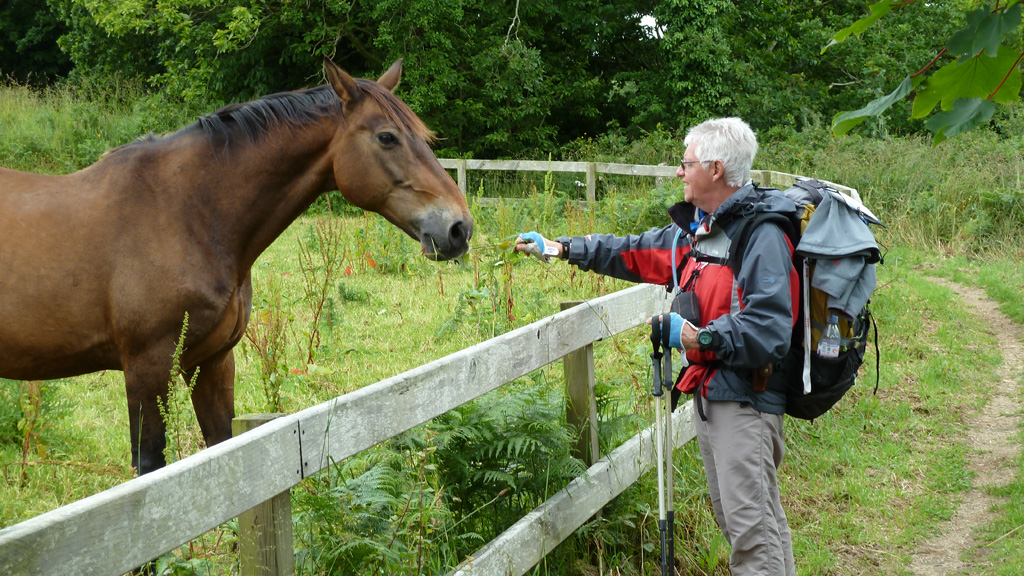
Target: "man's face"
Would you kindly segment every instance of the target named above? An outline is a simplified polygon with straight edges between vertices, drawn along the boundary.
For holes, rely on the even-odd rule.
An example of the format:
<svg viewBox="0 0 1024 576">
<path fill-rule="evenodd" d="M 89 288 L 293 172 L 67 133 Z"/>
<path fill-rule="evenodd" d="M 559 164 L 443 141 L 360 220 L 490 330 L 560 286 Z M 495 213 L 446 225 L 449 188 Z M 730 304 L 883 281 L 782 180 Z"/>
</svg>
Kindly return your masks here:
<svg viewBox="0 0 1024 576">
<path fill-rule="evenodd" d="M 684 183 L 684 199 L 702 209 L 707 210 L 704 204 L 710 191 L 713 173 L 708 169 L 713 169 L 714 164 L 710 162 L 698 162 L 694 149 L 694 145 L 690 144 L 684 153 L 683 162 L 677 172 L 677 176 L 681 177 Z"/>
</svg>

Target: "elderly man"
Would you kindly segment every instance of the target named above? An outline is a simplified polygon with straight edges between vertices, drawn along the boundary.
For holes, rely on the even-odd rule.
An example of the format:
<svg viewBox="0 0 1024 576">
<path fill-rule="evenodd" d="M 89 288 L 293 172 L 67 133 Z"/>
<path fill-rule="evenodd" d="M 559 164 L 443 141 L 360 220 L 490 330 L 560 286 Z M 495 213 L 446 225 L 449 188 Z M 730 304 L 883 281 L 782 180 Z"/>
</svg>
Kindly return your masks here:
<svg viewBox="0 0 1024 576">
<path fill-rule="evenodd" d="M 684 201 L 669 208 L 671 225 L 626 237 L 593 234 L 583 237 L 561 237 L 551 242 L 535 232 L 522 233 L 515 250 L 555 256 L 583 269 L 631 281 L 663 284 L 692 303 L 694 295 L 699 313 L 687 319 L 671 314 L 671 346 L 684 350 L 689 364 L 677 382 L 675 394 L 693 394 L 698 408 L 697 434 L 716 518 L 732 549 L 730 564 L 733 575 L 795 575 L 790 529 L 780 499 L 776 473 L 784 455 L 783 417 L 786 402 L 785 389 L 760 376 L 758 369 L 782 358 L 789 349 L 798 303 L 798 280 L 792 261 L 793 247 L 782 229 L 774 223 L 761 224 L 753 232 L 737 271 L 728 266 L 732 236 L 744 218 L 751 217 L 751 206 L 759 203 L 759 210 L 793 212 L 796 205 L 780 195 L 770 195 L 756 188 L 748 177 L 759 145 L 750 127 L 738 118 L 711 119 L 691 128 L 685 138 L 686 151 L 676 174 L 685 184 Z"/>
</svg>

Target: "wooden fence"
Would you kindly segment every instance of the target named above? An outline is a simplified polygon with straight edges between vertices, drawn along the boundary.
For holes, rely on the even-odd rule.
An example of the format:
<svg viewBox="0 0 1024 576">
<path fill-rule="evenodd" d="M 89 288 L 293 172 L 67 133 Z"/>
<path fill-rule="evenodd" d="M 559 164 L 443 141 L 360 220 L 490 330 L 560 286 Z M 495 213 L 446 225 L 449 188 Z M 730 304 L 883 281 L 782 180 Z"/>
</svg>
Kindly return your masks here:
<svg viewBox="0 0 1024 576">
<path fill-rule="evenodd" d="M 254 429 L 152 473 L 0 531 L 0 574 L 25 575 L 78 574 L 121 575 L 274 498 L 321 469 L 380 443 L 561 358 L 571 352 L 644 323 L 647 318 L 668 309 L 668 297 L 662 286 L 640 285 L 571 307 L 554 315 L 314 407 L 266 422 Z M 637 477 L 651 459 L 650 435 L 641 435 L 592 466 L 587 474 L 479 552 L 457 572 L 463 574 L 521 574 Z M 692 434 L 685 425 L 689 411 L 680 409 L 677 439 L 688 440 Z"/>
<path fill-rule="evenodd" d="M 447 159 L 438 159 L 444 169 L 456 171 L 456 180 L 464 195 L 467 191 L 468 170 L 555 172 L 580 173 L 585 175 L 586 197 L 588 202 L 596 202 L 596 174 L 607 174 L 672 178 L 676 177 L 677 166 L 620 164 L 620 163 L 508 160 Z M 798 176 L 781 172 L 765 170 L 753 170 L 750 177 L 761 186 L 783 188 L 791 186 Z M 858 197 L 855 189 L 829 182 L 839 190 Z"/>
</svg>

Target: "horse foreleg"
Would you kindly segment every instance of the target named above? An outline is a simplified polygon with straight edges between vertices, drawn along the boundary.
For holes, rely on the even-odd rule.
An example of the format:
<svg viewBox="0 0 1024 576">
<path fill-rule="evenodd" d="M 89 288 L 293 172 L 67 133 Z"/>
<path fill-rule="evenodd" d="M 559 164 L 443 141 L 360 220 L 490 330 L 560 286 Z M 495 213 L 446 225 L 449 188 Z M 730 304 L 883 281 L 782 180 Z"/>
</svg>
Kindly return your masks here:
<svg viewBox="0 0 1024 576">
<path fill-rule="evenodd" d="M 235 368 L 233 350 L 228 350 L 200 363 L 197 367 L 199 371 L 192 394 L 192 403 L 207 446 L 211 446 L 232 437 L 231 423 L 234 416 L 234 388 Z"/>
<path fill-rule="evenodd" d="M 159 412 L 158 399 L 166 399 L 168 388 L 168 378 L 170 366 L 170 358 L 162 362 L 147 362 L 142 359 L 136 359 L 124 369 L 131 439 L 132 465 L 140 475 L 162 468 L 165 464 L 164 450 L 166 445 L 165 424 Z"/>
</svg>

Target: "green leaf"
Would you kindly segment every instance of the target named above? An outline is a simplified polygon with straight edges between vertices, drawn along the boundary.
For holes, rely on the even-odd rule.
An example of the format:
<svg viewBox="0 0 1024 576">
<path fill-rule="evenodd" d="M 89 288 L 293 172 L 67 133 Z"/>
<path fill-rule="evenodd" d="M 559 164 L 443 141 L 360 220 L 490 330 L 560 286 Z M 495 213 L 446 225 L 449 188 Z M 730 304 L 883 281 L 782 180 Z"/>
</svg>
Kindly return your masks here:
<svg viewBox="0 0 1024 576">
<path fill-rule="evenodd" d="M 979 98 L 955 100 L 951 110 L 937 113 L 930 118 L 925 124 L 928 129 L 934 133 L 933 146 L 937 145 L 949 137 L 968 131 L 981 124 L 988 122 L 994 114 L 995 106 L 993 102 Z"/>
<path fill-rule="evenodd" d="M 1021 71 L 1016 65 L 1017 55 L 1003 49 L 996 57 L 990 57 L 985 54 L 979 55 L 966 61 L 947 64 L 930 76 L 925 86 L 915 97 L 911 118 L 921 118 L 927 116 L 940 101 L 943 110 L 950 109 L 954 100 L 960 98 L 986 98 L 1005 80 L 1002 86 L 992 99 L 1000 104 L 1018 101 L 1022 83 Z"/>
<path fill-rule="evenodd" d="M 871 102 L 859 110 L 841 113 L 835 116 L 833 120 L 832 131 L 834 135 L 838 136 L 846 133 L 869 117 L 878 116 L 898 101 L 904 98 L 914 88 L 914 80 L 908 76 L 901 83 L 893 92 Z"/>
<path fill-rule="evenodd" d="M 851 35 L 855 34 L 859 35 L 878 20 L 890 12 L 895 5 L 893 0 L 883 0 L 869 6 L 871 14 L 855 22 L 849 27 L 841 30 L 835 34 L 829 42 L 821 50 L 822 54 L 831 46 L 842 42 Z"/>
<path fill-rule="evenodd" d="M 947 49 L 952 53 L 961 57 L 960 62 L 967 60 L 984 52 L 989 56 L 996 56 L 1002 41 L 1007 33 L 1014 30 L 1020 26 L 1022 21 L 1022 10 L 1019 4 L 994 13 L 984 8 L 973 11 L 967 15 L 967 26 L 951 36 L 947 43 Z"/>
</svg>

